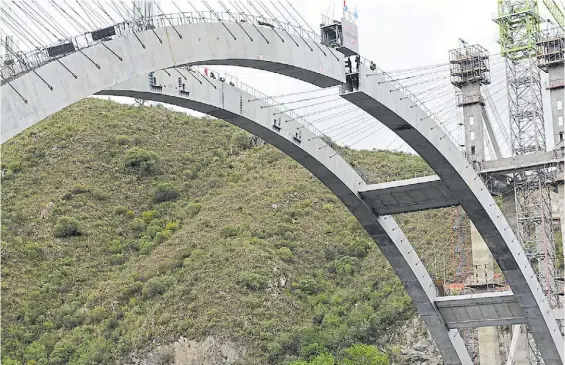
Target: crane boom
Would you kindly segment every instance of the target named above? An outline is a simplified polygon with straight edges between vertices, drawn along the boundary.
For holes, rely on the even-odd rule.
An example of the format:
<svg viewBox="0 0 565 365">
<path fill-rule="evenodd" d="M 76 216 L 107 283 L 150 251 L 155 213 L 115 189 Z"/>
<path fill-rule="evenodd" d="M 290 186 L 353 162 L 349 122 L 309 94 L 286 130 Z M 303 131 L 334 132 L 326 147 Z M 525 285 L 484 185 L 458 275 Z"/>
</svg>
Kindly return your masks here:
<svg viewBox="0 0 565 365">
<path fill-rule="evenodd" d="M 549 11 L 557 23 L 561 28 L 565 28 L 565 16 L 557 3 L 553 0 L 543 0 L 543 2 L 546 7 Z"/>
</svg>

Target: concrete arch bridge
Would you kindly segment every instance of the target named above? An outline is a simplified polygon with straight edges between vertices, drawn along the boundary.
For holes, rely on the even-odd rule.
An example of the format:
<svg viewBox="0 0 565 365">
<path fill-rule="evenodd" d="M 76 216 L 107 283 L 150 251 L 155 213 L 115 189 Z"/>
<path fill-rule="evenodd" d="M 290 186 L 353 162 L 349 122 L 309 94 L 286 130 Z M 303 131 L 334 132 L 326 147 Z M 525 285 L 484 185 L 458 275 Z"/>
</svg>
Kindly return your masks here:
<svg viewBox="0 0 565 365">
<path fill-rule="evenodd" d="M 343 85 L 346 80 L 343 54 L 319 44 L 316 36 L 299 28 L 281 24 L 274 20 L 269 23 L 250 16 L 217 14 L 207 17 L 182 14 L 156 16 L 148 27 L 120 23 L 116 25 L 117 34 L 113 37 L 88 43 L 85 47 L 54 57 L 42 52 L 27 55 L 14 66 L 3 69 L 1 91 L 2 143 L 39 121 L 73 103 L 94 94 L 126 96 L 151 100 L 193 109 L 223 119 L 252 133 L 279 148 L 317 176 L 345 205 L 359 221 L 389 261 L 409 293 L 440 351 L 446 364 L 473 364 L 460 333 L 461 328 L 527 323 L 546 364 L 564 364 L 565 347 L 555 316 L 516 236 L 472 165 L 458 149 L 421 103 L 390 81 L 384 73 L 371 71 L 368 66 L 361 64 L 359 88 L 354 91 L 343 86 L 340 93 L 342 97 L 379 120 L 403 139 L 432 167 L 437 176 L 370 185 L 301 118 L 275 105 L 262 95 L 253 95 L 234 85 L 189 72 L 184 66 L 199 65 L 221 65 L 242 66 L 274 72 L 324 87 Z M 512 291 L 475 295 L 438 297 L 432 279 L 412 246 L 390 214 L 446 207 L 460 204 L 477 227 L 503 272 Z M 179 76 L 186 86 L 178 88 Z"/>
</svg>

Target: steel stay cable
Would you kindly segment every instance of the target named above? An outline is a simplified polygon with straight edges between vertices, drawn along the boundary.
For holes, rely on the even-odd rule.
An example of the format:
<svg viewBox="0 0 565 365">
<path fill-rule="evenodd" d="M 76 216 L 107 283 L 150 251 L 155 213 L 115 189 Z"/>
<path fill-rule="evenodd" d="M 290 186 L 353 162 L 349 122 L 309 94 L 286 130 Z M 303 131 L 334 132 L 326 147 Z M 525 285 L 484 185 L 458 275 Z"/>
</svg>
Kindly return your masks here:
<svg viewBox="0 0 565 365">
<path fill-rule="evenodd" d="M 94 30 L 98 28 L 96 25 L 96 24 L 92 19 L 91 17 L 86 11 L 78 0 L 77 1 L 77 3 L 84 13 L 86 20 L 81 17 L 76 10 L 73 10 L 81 20 L 85 22 L 89 26 L 90 26 L 92 30 Z M 71 6 L 67 4 L 66 0 L 63 0 L 67 6 L 69 6 L 70 7 Z"/>
<path fill-rule="evenodd" d="M 250 8 L 254 10 L 257 14 L 255 16 L 252 11 L 250 11 L 246 4 L 244 0 L 242 0 L 238 3 L 238 1 L 237 0 L 233 0 L 235 5 L 235 3 L 240 4 L 238 5 L 252 16 L 257 18 L 259 23 L 259 18 L 263 18 L 265 21 L 266 19 L 263 15 L 260 10 L 259 10 L 249 1 Z M 273 26 L 273 31 L 277 36 L 284 44 L 285 40 L 279 33 L 278 33 L 274 27 Z M 291 38 L 291 39 L 298 47 L 298 44 Z"/>
<path fill-rule="evenodd" d="M 351 135 L 342 137 L 338 139 L 337 140 L 341 141 L 342 145 L 349 141 L 354 140 L 360 135 L 365 133 L 372 128 L 377 127 L 377 131 L 379 131 L 385 127 L 385 125 L 378 125 L 373 123 L 364 128 L 360 129 Z"/>
<path fill-rule="evenodd" d="M 317 123 L 332 119 L 336 117 L 341 116 L 350 112 L 354 111 L 358 111 L 360 109 L 356 106 L 349 108 L 339 112 L 332 114 L 332 115 L 316 119 L 310 122 L 311 123 Z"/>
<path fill-rule="evenodd" d="M 295 92 L 286 94 L 280 94 L 275 96 L 271 96 L 272 99 L 282 98 L 285 97 L 297 95 L 312 93 L 325 91 L 328 90 L 339 87 L 340 86 L 333 86 L 331 87 L 318 89 L 299 92 Z M 253 101 L 261 100 L 263 99 L 257 98 L 253 99 L 249 99 L 248 102 Z"/>
<path fill-rule="evenodd" d="M 107 11 L 102 6 L 98 0 L 93 0 L 94 2 L 103 13 L 110 19 L 112 25 L 113 24 L 117 24 L 117 23 Z"/>
<path fill-rule="evenodd" d="M 361 119 L 366 119 L 367 117 L 371 117 L 370 115 L 362 114 L 349 118 L 351 119 L 346 120 L 328 127 L 329 128 L 321 129 L 321 132 L 326 133 L 336 130 L 338 130 L 342 128 L 360 120 Z"/>
<path fill-rule="evenodd" d="M 262 109 L 275 106 L 291 104 L 298 103 L 306 101 L 315 100 L 330 97 L 335 95 L 330 94 L 328 95 L 320 96 L 309 98 L 292 101 L 287 101 L 280 103 L 270 105 L 266 106 L 261 106 L 260 108 Z"/>
<path fill-rule="evenodd" d="M 20 4 L 26 7 L 30 13 L 33 12 L 38 16 L 50 27 L 54 30 L 60 33 L 65 37 L 65 34 L 61 33 L 61 31 L 47 20 L 32 6 L 24 1 L 21 1 Z M 26 12 L 22 9 L 21 9 L 26 15 L 30 20 L 35 21 L 41 27 L 42 27 L 58 41 L 58 37 L 52 32 L 50 28 L 46 27 L 43 22 L 39 21 Z M 35 34 L 35 30 L 31 27 L 25 27 L 28 32 L 32 32 Z M 43 10 L 43 8 L 37 4 L 39 9 Z M 41 37 L 37 35 L 36 35 L 39 39 Z M 42 45 L 42 47 L 46 47 L 46 45 Z M 41 29 L 36 29 L 39 31 Z M 42 34 L 45 36 L 45 33 Z"/>
<path fill-rule="evenodd" d="M 101 26 L 102 27 L 106 27 L 108 24 L 105 20 L 103 16 L 99 14 L 98 13 L 88 2 L 84 2 L 84 6 L 89 9 L 89 10 L 96 19 L 100 22 Z M 78 4 L 79 2 L 79 0 L 75 0 L 77 1 Z M 92 1 L 95 2 L 95 0 Z M 114 24 L 109 24 L 112 25 Z"/>
<path fill-rule="evenodd" d="M 26 10 L 25 10 L 21 7 L 15 1 L 11 2 L 19 9 L 20 9 L 24 16 L 25 16 L 31 20 L 31 21 L 35 21 L 48 31 L 48 33 L 52 35 L 57 40 L 57 36 L 47 27 L 41 22 L 36 20 L 36 19 L 28 14 Z M 22 25 L 27 23 L 21 19 L 14 10 L 7 6 L 7 7 L 21 23 L 22 24 L 16 23 L 17 25 L 23 29 L 30 33 L 33 31 Z M 27 3 L 23 2 L 21 4 L 25 4 L 27 7 Z M 35 35 L 39 38 L 41 38 L 42 37 Z M 9 17 L 14 21 L 13 18 Z M 4 9 L 1 10 L 5 11 Z"/>
<path fill-rule="evenodd" d="M 39 48 L 44 48 L 47 46 L 43 45 L 39 40 L 38 42 L 41 47 L 37 47 L 37 45 L 33 44 L 33 41 L 29 41 L 29 39 L 27 38 L 25 34 L 23 34 L 24 38 L 26 38 L 33 48 L 34 48 L 39 52 L 42 50 Z M 78 78 L 76 74 L 73 72 L 64 64 L 62 62 L 59 58 L 56 58 L 55 61 L 62 65 L 76 80 Z M 2 9 L 2 11 L 6 13 L 9 17 L 9 14 L 4 11 L 6 10 Z M 17 23 L 22 29 L 26 29 L 20 25 Z M 30 65 L 26 65 L 27 67 L 31 69 Z M 49 85 L 51 90 L 52 89 L 50 85 Z M 5 23 L 7 22 L 4 19 Z M 14 30 L 13 27 L 12 30 Z M 13 20 L 11 17 L 10 18 Z"/>
<path fill-rule="evenodd" d="M 234 0 L 233 4 L 232 1 L 228 0 L 235 10 L 241 16 L 245 17 L 246 21 L 250 23 L 268 44 L 270 44 L 270 42 L 257 26 L 254 21 L 249 21 L 249 16 L 243 11 L 242 10 Z M 227 9 L 226 5 L 224 7 Z M 222 3 L 221 0 L 220 3 Z"/>
<path fill-rule="evenodd" d="M 333 110 L 349 105 L 349 102 L 336 106 L 321 110 L 322 111 L 317 111 L 300 116 L 298 117 L 303 118 L 307 116 L 315 115 L 319 114 Z M 285 123 L 291 121 L 298 119 L 299 118 L 295 118 L 287 120 L 286 119 Z"/>
<path fill-rule="evenodd" d="M 333 136 L 333 139 L 337 141 L 342 140 L 347 137 L 359 131 L 359 128 L 364 128 L 369 125 L 370 126 L 374 125 L 374 120 L 366 120 L 364 122 L 347 129 L 344 130 L 337 134 Z M 342 136 L 344 132 L 345 133 L 350 131 L 352 130 L 354 131 L 344 136 Z"/>
<path fill-rule="evenodd" d="M 45 17 L 44 19 L 49 26 L 50 26 L 61 35 L 65 39 L 71 39 L 72 35 L 71 34 L 66 32 L 66 31 L 56 20 L 52 15 L 37 2 L 34 0 L 32 0 L 32 3 L 40 10 L 42 14 L 36 11 L 40 17 L 43 14 Z M 30 9 L 34 8 L 28 5 Z"/>
<path fill-rule="evenodd" d="M 341 97 L 337 97 L 337 98 L 325 101 L 307 105 L 294 108 L 290 109 L 287 109 L 286 112 L 291 111 L 293 111 L 305 108 L 312 107 L 320 105 L 338 101 L 343 99 Z M 273 113 L 273 115 L 276 115 L 284 113 L 283 111 L 279 112 Z M 287 103 L 282 103 L 284 104 L 279 104 L 279 106 L 282 105 L 284 106 Z"/>
<path fill-rule="evenodd" d="M 353 127 L 361 125 L 371 119 L 375 119 L 371 116 L 362 116 L 354 119 L 355 120 L 350 120 L 345 123 L 341 123 L 339 124 L 339 128 L 331 128 L 324 130 L 322 130 L 322 133 L 326 134 L 335 132 L 336 131 L 342 129 L 346 127 L 350 127 L 353 125 Z"/>
<path fill-rule="evenodd" d="M 0 11 L 6 15 L 1 17 L 4 22 L 13 32 L 18 34 L 23 38 L 35 48 L 43 48 L 46 46 L 40 42 L 31 32 L 27 34 L 22 31 L 26 29 L 22 25 L 12 18 L 10 14 L 2 7 Z M 41 47 L 34 46 L 34 41 L 38 43 Z M 11 19 L 7 22 L 6 16 Z M 32 37 L 33 41 L 29 39 Z M 14 11 L 10 9 L 12 12 Z"/>
</svg>

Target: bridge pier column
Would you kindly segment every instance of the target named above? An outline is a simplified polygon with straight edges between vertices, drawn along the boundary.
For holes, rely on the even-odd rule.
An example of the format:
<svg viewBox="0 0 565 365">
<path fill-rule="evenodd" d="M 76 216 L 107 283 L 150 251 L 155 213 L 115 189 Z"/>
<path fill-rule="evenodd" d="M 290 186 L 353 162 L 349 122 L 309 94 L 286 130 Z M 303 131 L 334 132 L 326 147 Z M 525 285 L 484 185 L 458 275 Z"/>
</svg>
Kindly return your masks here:
<svg viewBox="0 0 565 365">
<path fill-rule="evenodd" d="M 508 355 L 506 365 L 530 365 L 528 358 L 529 347 L 528 346 L 527 329 L 526 325 L 514 325 L 512 328 L 512 333 L 511 342 L 508 351 Z M 517 227 L 516 204 L 514 191 L 510 190 L 503 198 L 502 211 L 512 229 L 517 233 Z"/>
<path fill-rule="evenodd" d="M 474 283 L 476 290 L 481 291 L 487 290 L 489 286 L 493 288 L 494 282 L 494 267 L 492 255 L 485 242 L 473 223 L 470 223 L 471 233 L 472 253 L 474 269 Z M 501 359 L 499 344 L 498 331 L 497 327 L 480 327 L 478 331 L 479 364 L 501 364 Z"/>
<path fill-rule="evenodd" d="M 477 45 L 450 51 L 450 74 L 452 84 L 461 90 L 461 94 L 458 100 L 458 106 L 462 108 L 463 114 L 464 138 L 465 150 L 471 160 L 480 162 L 485 160 L 485 143 L 484 128 L 486 121 L 482 120 L 486 113 L 484 99 L 481 93 L 481 86 L 491 82 L 485 72 L 488 67 L 488 55 L 484 49 Z M 492 254 L 481 235 L 472 222 L 470 226 L 472 249 L 472 255 L 474 271 L 474 278 L 472 286 L 476 292 L 485 292 L 494 287 L 494 260 Z M 500 364 L 501 360 L 497 327 L 483 327 L 478 330 L 478 351 L 481 364 Z"/>
</svg>

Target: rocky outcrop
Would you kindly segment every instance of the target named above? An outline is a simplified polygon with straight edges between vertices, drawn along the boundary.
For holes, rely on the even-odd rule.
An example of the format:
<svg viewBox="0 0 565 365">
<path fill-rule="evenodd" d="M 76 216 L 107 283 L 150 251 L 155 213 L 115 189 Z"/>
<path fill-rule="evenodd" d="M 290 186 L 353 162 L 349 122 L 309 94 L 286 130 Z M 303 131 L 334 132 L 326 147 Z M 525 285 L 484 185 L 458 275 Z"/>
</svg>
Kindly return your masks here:
<svg viewBox="0 0 565 365">
<path fill-rule="evenodd" d="M 409 364 L 414 365 L 442 365 L 443 363 L 441 356 L 437 348 L 425 326 L 425 325 L 419 317 L 416 317 L 411 320 L 406 321 L 404 325 L 396 330 L 389 333 L 382 337 L 379 342 L 385 344 L 398 344 L 390 347 L 389 353 L 392 353 L 392 364 L 399 365 Z"/>
<path fill-rule="evenodd" d="M 230 341 L 219 341 L 211 336 L 201 341 L 189 340 L 182 337 L 177 341 L 171 344 L 158 346 L 150 352 L 143 355 L 135 354 L 131 355 L 130 360 L 126 365 L 232 365 L 246 354 L 246 348 Z"/>
</svg>

